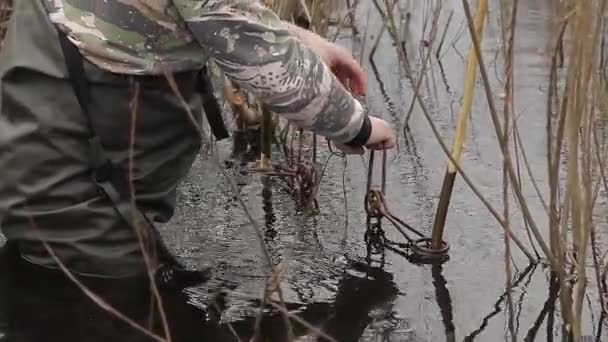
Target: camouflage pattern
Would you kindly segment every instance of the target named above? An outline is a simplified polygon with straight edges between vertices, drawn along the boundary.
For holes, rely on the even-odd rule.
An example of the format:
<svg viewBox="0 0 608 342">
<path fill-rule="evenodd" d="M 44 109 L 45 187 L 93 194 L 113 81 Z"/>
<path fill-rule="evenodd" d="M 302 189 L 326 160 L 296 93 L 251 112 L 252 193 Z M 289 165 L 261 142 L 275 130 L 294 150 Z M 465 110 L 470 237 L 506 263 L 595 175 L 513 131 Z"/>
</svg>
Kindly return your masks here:
<svg viewBox="0 0 608 342">
<path fill-rule="evenodd" d="M 232 80 L 263 101 L 271 110 L 301 127 L 340 142 L 350 141 L 359 131 L 363 122 L 362 106 L 344 88 L 318 56 L 289 32 L 287 25 L 271 10 L 254 0 L 44 0 L 52 22 L 66 32 L 89 60 L 104 70 L 126 74 L 161 74 L 164 66 L 175 72 L 198 69 L 210 59 Z"/>
</svg>

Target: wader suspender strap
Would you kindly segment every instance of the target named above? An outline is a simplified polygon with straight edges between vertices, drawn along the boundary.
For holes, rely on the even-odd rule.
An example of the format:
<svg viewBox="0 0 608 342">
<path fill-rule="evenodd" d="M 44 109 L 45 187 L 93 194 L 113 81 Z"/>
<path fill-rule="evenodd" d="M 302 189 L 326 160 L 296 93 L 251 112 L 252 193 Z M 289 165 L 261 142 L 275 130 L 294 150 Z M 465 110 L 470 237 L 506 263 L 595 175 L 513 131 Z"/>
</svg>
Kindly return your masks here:
<svg viewBox="0 0 608 342">
<path fill-rule="evenodd" d="M 121 178 L 118 170 L 112 164 L 110 160 L 106 155 L 102 145 L 100 139 L 93 128 L 88 108 L 89 100 L 89 88 L 86 80 L 82 56 L 76 46 L 70 42 L 66 34 L 58 29 L 60 43 L 62 48 L 72 87 L 85 117 L 88 130 L 90 134 L 89 141 L 91 163 L 93 178 L 98 187 L 111 202 L 120 215 L 129 225 L 133 226 L 134 219 L 140 224 L 136 227 L 141 227 L 142 224 L 153 228 L 143 230 L 144 233 L 156 233 L 151 221 L 139 210 L 135 207 L 135 218 L 133 215 L 126 177 Z"/>
<path fill-rule="evenodd" d="M 59 37 L 72 87 L 85 117 L 90 136 L 89 140 L 91 161 L 93 172 L 93 178 L 99 188 L 111 201 L 118 212 L 127 223 L 132 226 L 134 218 L 141 224 L 149 226 L 148 232 L 152 233 L 156 238 L 160 238 L 151 220 L 135 207 L 135 217 L 133 217 L 130 194 L 128 190 L 128 180 L 125 174 L 116 168 L 107 157 L 100 140 L 93 127 L 88 107 L 89 101 L 89 89 L 84 70 L 83 57 L 77 47 L 71 42 L 63 31 L 58 30 Z M 213 133 L 219 141 L 229 136 L 221 116 L 221 110 L 212 92 L 212 85 L 204 69 L 200 76 L 199 90 L 203 99 L 203 106 Z"/>
</svg>

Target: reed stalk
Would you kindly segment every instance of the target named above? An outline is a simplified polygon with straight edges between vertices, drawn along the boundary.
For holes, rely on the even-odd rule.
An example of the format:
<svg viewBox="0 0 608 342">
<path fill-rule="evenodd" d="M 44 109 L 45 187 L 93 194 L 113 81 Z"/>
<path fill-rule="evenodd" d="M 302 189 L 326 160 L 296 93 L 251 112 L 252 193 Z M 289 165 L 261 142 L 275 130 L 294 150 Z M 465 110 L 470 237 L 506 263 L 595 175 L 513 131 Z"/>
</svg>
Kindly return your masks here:
<svg viewBox="0 0 608 342">
<path fill-rule="evenodd" d="M 503 122 L 504 126 L 503 133 L 504 144 L 503 148 L 508 148 L 509 136 L 510 135 L 509 124 L 512 118 L 514 74 L 513 70 L 514 58 L 514 47 L 517 13 L 519 1 L 514 0 L 509 16 L 505 16 L 507 11 L 504 3 L 501 3 L 501 18 L 503 35 L 505 59 L 505 71 L 506 81 L 504 87 L 505 98 L 503 106 Z M 511 252 L 510 240 L 508 232 L 512 230 L 509 219 L 509 179 L 506 162 L 503 160 L 503 192 L 504 214 L 506 226 L 504 235 L 505 255 L 505 266 L 507 298 L 507 314 L 509 331 L 512 342 L 516 342 L 517 338 L 517 334 L 514 322 L 514 307 L 511 292 L 512 285 Z M 507 38 L 506 32 L 510 33 Z M 502 153 L 508 153 L 506 150 Z"/>
<path fill-rule="evenodd" d="M 458 121 L 452 151 L 453 159 L 458 162 L 460 159 L 462 151 L 466 138 L 467 124 L 471 109 L 474 95 L 474 89 L 477 72 L 477 58 L 473 47 L 470 48 L 467 67 L 465 75 L 463 100 L 460 111 L 458 115 Z M 443 234 L 449 206 L 457 171 L 454 164 L 450 160 L 447 169 L 444 178 L 432 232 L 432 247 L 436 249 L 441 248 L 442 244 Z M 479 0 L 474 22 L 475 29 L 479 40 L 482 41 L 485 20 L 488 12 L 488 4 L 487 0 Z"/>
<path fill-rule="evenodd" d="M 568 171 L 567 186 L 571 193 L 572 229 L 572 248 L 575 261 L 575 281 L 573 287 L 573 294 L 571 332 L 574 341 L 579 342 L 582 337 L 582 330 L 581 326 L 583 303 L 587 285 L 586 264 L 587 254 L 592 226 L 592 213 L 593 203 L 591 171 L 591 129 L 595 105 L 589 94 L 593 94 L 593 87 L 597 86 L 598 79 L 595 73 L 598 63 L 598 58 L 597 48 L 600 44 L 601 21 L 605 8 L 606 1 L 602 1 L 598 8 L 592 2 L 579 0 L 576 3 L 576 12 L 574 16 L 574 41 L 568 61 L 568 72 L 572 76 L 566 86 L 567 95 L 570 100 L 567 113 Z"/>
</svg>

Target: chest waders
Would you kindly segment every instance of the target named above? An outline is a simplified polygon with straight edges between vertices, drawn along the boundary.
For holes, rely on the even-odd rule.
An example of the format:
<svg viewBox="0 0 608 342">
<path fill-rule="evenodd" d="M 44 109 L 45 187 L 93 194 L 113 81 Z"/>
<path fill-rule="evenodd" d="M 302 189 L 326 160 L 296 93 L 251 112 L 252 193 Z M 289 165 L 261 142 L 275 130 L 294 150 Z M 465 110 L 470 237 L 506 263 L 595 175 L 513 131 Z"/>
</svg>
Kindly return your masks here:
<svg viewBox="0 0 608 342">
<path fill-rule="evenodd" d="M 209 276 L 208 272 L 194 272 L 184 270 L 175 259 L 168 250 L 154 225 L 153 220 L 135 206 L 129 190 L 129 180 L 127 174 L 115 166 L 106 155 L 100 139 L 94 130 L 88 106 L 89 100 L 89 88 L 84 69 L 83 57 L 77 47 L 71 42 L 63 31 L 58 30 L 60 43 L 64 56 L 71 84 L 86 120 L 87 128 L 89 132 L 89 154 L 93 180 L 96 184 L 101 194 L 109 199 L 116 211 L 133 230 L 143 239 L 144 247 L 144 253 L 150 253 L 153 261 L 158 260 L 161 265 L 152 265 L 157 267 L 157 274 L 163 283 L 178 286 L 185 286 L 189 283 L 197 283 L 207 280 Z M 201 94 L 203 108 L 213 135 L 219 140 L 230 137 L 221 115 L 221 109 L 213 93 L 213 88 L 207 68 L 201 69 L 197 90 Z"/>
</svg>

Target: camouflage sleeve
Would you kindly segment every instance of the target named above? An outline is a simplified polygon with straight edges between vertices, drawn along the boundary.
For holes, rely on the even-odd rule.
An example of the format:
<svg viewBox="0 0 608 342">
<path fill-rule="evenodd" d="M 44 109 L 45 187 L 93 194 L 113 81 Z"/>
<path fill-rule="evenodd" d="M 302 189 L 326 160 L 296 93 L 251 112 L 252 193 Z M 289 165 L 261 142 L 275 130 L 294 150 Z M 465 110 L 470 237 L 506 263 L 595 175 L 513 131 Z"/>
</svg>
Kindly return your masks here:
<svg viewBox="0 0 608 342">
<path fill-rule="evenodd" d="M 230 79 L 260 99 L 272 111 L 303 128 L 342 143 L 351 141 L 362 129 L 365 119 L 361 104 L 348 92 L 316 54 L 296 37 L 290 34 L 288 24 L 282 21 L 272 10 L 268 9 L 255 0 L 172 0 L 195 38 L 208 52 L 210 57 Z"/>
</svg>

